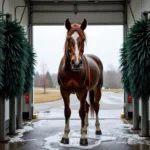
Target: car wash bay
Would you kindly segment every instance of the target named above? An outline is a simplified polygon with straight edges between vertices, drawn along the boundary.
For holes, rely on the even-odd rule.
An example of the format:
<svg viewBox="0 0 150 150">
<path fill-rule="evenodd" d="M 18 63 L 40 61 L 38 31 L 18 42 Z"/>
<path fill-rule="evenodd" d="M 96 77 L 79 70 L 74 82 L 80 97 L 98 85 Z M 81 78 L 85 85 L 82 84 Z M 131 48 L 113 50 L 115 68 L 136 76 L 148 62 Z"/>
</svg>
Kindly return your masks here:
<svg viewBox="0 0 150 150">
<path fill-rule="evenodd" d="M 57 1 L 31 0 L 25 0 L 27 6 L 18 5 L 15 10 L 17 15 L 17 9 L 26 7 L 28 11 L 28 33 L 29 39 L 32 44 L 33 40 L 33 25 L 62 25 L 66 17 L 70 18 L 71 22 L 81 22 L 85 16 L 89 24 L 94 25 L 124 25 L 124 36 L 126 36 L 127 28 L 128 26 L 127 21 L 132 22 L 131 20 L 137 17 L 138 12 L 134 6 L 136 0 L 131 0 L 130 4 L 125 0 L 121 0 L 115 1 L 113 0 L 109 1 L 105 0 L 101 1 Z M 50 149 L 68 149 L 63 147 L 59 148 L 58 143 L 60 141 L 57 141 L 61 135 L 64 128 L 64 120 L 55 118 L 47 120 L 35 120 L 25 123 L 30 127 L 34 126 L 34 130 L 31 129 L 32 131 L 25 133 L 23 137 L 24 141 L 19 143 L 4 144 L 0 145 L 2 149 L 40 149 L 43 145 L 48 147 L 50 145 Z M 130 130 L 131 126 L 125 121 L 117 118 L 107 119 L 103 118 L 101 121 L 102 130 L 104 134 L 101 138 L 102 144 L 94 149 L 109 149 L 111 146 L 111 149 L 138 149 L 150 149 L 145 143 L 149 141 L 138 138 L 136 134 L 132 136 L 133 130 Z M 71 125 L 73 131 L 71 136 L 79 138 L 79 133 L 80 125 L 80 121 L 73 119 Z M 30 92 L 31 97 L 30 101 L 28 105 L 23 107 L 28 107 L 26 114 L 31 120 L 33 113 L 33 100 L 34 102 L 32 91 Z M 91 118 L 90 122 L 89 133 L 89 137 L 92 136 L 89 145 L 94 145 L 97 137 L 93 137 L 94 122 Z M 125 93 L 124 97 L 125 107 L 124 112 L 127 119 L 129 116 L 128 103 L 127 99 L 127 95 Z M 137 143 L 139 145 L 131 146 L 133 142 Z M 145 7 L 142 11 L 148 10 L 150 8 Z M 145 1 L 144 5 L 148 5 L 149 1 Z M 73 142 L 75 143 L 77 139 L 73 138 Z M 42 140 L 47 137 L 50 139 L 45 139 L 45 142 Z M 81 149 L 82 147 L 78 148 Z"/>
</svg>

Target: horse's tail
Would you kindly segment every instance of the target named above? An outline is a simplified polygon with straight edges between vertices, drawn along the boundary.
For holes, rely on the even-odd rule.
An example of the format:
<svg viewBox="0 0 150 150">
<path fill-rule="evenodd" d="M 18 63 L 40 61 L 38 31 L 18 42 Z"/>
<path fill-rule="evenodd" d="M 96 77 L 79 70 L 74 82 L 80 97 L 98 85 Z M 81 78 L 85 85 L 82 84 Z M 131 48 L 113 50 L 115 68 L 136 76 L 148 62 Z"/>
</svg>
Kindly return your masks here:
<svg viewBox="0 0 150 150">
<path fill-rule="evenodd" d="M 90 107 L 91 116 L 93 119 L 94 115 L 94 91 L 92 89 L 89 93 L 89 97 Z"/>
</svg>

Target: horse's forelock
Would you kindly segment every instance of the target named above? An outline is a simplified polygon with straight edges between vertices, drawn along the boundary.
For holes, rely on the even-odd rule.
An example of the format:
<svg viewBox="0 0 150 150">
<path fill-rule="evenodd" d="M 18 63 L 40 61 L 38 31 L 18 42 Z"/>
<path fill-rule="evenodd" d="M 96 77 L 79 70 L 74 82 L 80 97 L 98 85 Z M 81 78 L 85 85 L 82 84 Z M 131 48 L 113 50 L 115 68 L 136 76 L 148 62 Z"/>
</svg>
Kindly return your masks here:
<svg viewBox="0 0 150 150">
<path fill-rule="evenodd" d="M 70 31 L 67 33 L 67 39 L 69 39 L 74 32 L 78 32 L 78 33 L 81 37 L 82 39 L 86 40 L 86 36 L 84 32 L 80 27 L 82 25 L 78 24 L 72 24 L 71 27 Z"/>
</svg>

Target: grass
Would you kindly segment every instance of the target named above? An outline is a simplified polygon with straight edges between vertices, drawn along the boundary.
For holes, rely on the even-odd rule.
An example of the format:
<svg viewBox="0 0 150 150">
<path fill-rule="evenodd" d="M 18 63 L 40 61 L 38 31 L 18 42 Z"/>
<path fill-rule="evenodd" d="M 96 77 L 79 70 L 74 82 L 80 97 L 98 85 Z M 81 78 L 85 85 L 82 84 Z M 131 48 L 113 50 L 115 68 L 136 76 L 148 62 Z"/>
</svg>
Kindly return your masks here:
<svg viewBox="0 0 150 150">
<path fill-rule="evenodd" d="M 35 88 L 34 91 L 34 102 L 37 103 L 50 102 L 62 99 L 61 95 L 59 91 L 59 90 L 57 91 L 53 91 L 48 89 L 44 95 L 43 89 Z"/>
<path fill-rule="evenodd" d="M 102 89 L 102 91 L 109 92 L 119 93 L 123 92 L 123 89 Z"/>
<path fill-rule="evenodd" d="M 60 90 L 60 88 L 46 88 L 49 90 Z"/>
<path fill-rule="evenodd" d="M 35 103 L 39 103 L 50 102 L 62 99 L 62 97 L 60 93 L 59 89 L 53 88 L 49 88 L 45 90 L 47 90 L 45 95 L 43 92 L 43 89 L 41 88 L 34 88 L 34 101 Z M 107 92 L 111 92 L 118 93 L 123 92 L 123 89 L 103 89 L 101 90 Z M 56 91 L 57 89 L 59 91 Z M 53 91 L 54 89 L 55 91 Z"/>
</svg>

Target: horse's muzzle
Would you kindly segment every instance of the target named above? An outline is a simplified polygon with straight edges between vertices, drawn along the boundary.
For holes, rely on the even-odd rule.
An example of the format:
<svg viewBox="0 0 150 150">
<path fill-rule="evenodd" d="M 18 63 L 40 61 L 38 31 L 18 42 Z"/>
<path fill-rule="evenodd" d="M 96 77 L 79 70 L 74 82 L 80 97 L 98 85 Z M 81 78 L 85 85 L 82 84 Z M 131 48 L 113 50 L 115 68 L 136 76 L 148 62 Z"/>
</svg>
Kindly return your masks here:
<svg viewBox="0 0 150 150">
<path fill-rule="evenodd" d="M 75 60 L 71 60 L 71 62 L 72 70 L 77 71 L 81 70 L 80 69 L 81 64 L 82 66 L 82 59 L 81 61 L 80 59 L 78 64 L 76 64 Z"/>
</svg>

